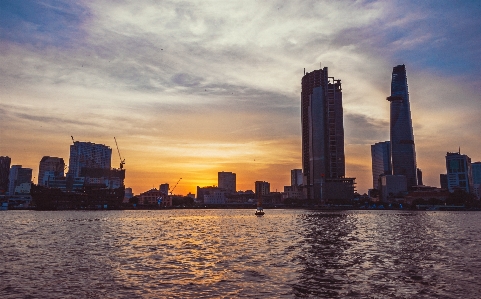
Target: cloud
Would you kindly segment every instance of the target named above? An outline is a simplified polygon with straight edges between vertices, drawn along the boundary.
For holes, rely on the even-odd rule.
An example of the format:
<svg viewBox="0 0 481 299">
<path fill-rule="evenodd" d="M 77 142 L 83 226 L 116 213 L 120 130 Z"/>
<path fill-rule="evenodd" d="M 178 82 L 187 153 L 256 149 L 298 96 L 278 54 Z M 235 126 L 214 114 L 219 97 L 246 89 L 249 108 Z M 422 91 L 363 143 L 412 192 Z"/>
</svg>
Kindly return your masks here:
<svg viewBox="0 0 481 299">
<path fill-rule="evenodd" d="M 8 127 L 2 125 L 2 153 L 15 154 L 23 150 L 34 156 L 37 148 L 58 153 L 61 146 L 67 153 L 70 134 L 82 140 L 109 143 L 114 135 L 120 140 L 136 175 L 145 179 L 162 156 L 180 162 L 171 168 L 155 169 L 160 179 L 173 181 L 161 173 L 177 176 L 182 170 L 195 176 L 189 169 L 200 169 L 209 178 L 207 164 L 244 169 L 250 167 L 281 187 L 285 178 L 277 173 L 285 172 L 288 180 L 290 167 L 298 168 L 300 160 L 300 83 L 304 67 L 308 71 L 327 65 L 330 75 L 342 80 L 347 168 L 361 178 L 370 161 L 369 145 L 389 138 L 389 104 L 385 97 L 389 95 L 392 66 L 404 63 L 407 67 L 418 162 L 425 171 L 425 177 L 437 177 L 439 169 L 429 152 L 443 160 L 442 152 L 455 143 L 469 143 L 461 148 L 475 152 L 481 145 L 474 137 L 480 129 L 479 110 L 481 32 L 480 3 L 474 2 L 455 3 L 434 1 L 387 2 L 383 1 L 275 1 L 271 2 L 245 1 L 143 1 L 86 1 L 73 3 L 65 1 L 0 2 L 0 91 L 2 95 L 3 119 L 8 118 Z M 253 147 L 259 156 L 272 157 L 263 167 L 236 161 Z M 228 158 L 219 161 L 190 157 L 189 151 L 201 156 L 211 157 L 224 152 Z M 358 189 L 368 189 L 371 179 L 360 179 Z M 147 186 L 140 180 L 136 180 L 136 192 Z M 179 145 L 187 150 L 174 154 Z M 256 175 L 254 171 L 245 170 L 244 175 Z"/>
<path fill-rule="evenodd" d="M 345 135 L 345 140 L 346 144 L 361 144 L 369 146 L 375 143 L 384 141 L 389 140 L 389 134 L 390 126 L 389 121 L 376 119 L 371 118 L 365 115 L 359 114 L 348 114 L 344 116 L 345 127 L 344 125 Z"/>
</svg>

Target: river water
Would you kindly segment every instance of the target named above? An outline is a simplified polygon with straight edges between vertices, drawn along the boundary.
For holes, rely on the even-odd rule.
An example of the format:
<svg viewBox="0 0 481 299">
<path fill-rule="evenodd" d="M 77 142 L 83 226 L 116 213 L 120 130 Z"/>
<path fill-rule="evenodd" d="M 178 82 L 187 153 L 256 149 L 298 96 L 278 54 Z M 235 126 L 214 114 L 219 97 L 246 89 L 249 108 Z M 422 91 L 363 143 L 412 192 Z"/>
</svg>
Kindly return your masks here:
<svg viewBox="0 0 481 299">
<path fill-rule="evenodd" d="M 163 210 L 159 211 L 61 211 L 53 212 L 21 211 L 0 211 L 0 298 L 347 298 L 481 298 L 481 212 L 346 211 L 326 212 L 299 210 L 267 210 L 264 217 L 256 217 L 253 210 Z"/>
</svg>

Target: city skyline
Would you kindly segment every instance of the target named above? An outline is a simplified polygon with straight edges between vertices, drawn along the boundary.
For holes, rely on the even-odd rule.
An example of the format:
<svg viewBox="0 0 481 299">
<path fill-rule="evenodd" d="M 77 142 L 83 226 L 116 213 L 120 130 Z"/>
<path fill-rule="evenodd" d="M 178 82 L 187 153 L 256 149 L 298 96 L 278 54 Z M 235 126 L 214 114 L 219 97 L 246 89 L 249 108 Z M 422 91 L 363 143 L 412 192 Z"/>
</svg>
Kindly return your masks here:
<svg viewBox="0 0 481 299">
<path fill-rule="evenodd" d="M 97 1 L 93 3 L 3 1 L 0 5 L 0 87 L 1 101 L 0 156 L 10 156 L 13 164 L 33 169 L 33 176 L 38 178 L 38 163 L 43 156 L 60 157 L 67 161 L 72 135 L 77 140 L 109 145 L 115 152 L 114 135 L 117 139 L 122 158 L 126 160 L 126 185 L 138 193 L 167 182 L 172 186 L 182 177 L 176 191 L 183 194 L 196 191 L 195 187 L 216 185 L 219 170 L 237 173 L 237 189 L 252 189 L 255 181 L 268 181 L 273 191 L 290 183 L 290 170 L 301 168 L 300 83 L 304 67 L 308 73 L 319 68 L 319 61 L 337 78 L 342 79 L 345 141 L 346 175 L 356 177 L 357 189 L 362 194 L 372 187 L 370 144 L 389 139 L 389 104 L 385 99 L 390 93 L 391 70 L 394 65 L 405 64 L 409 70 L 409 88 L 418 167 L 423 171 L 424 185 L 439 186 L 439 173 L 445 173 L 445 154 L 460 149 L 474 161 L 481 161 L 481 142 L 477 137 L 480 130 L 481 77 L 480 52 L 481 35 L 480 4 L 475 2 L 454 3 L 433 1 L 404 3 L 367 1 L 310 2 L 298 1 L 268 3 L 244 2 L 163 2 L 162 6 L 142 1 L 130 4 Z M 112 165 L 118 165 L 117 155 L 113 152 Z"/>
</svg>

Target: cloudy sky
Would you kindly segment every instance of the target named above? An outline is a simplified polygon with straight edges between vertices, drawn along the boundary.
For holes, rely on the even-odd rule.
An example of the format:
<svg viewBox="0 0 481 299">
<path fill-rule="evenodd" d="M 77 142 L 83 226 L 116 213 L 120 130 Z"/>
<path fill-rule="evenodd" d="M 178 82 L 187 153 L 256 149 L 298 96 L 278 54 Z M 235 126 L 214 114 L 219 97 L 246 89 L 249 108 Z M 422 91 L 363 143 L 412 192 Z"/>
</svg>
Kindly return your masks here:
<svg viewBox="0 0 481 299">
<path fill-rule="evenodd" d="M 255 180 L 269 181 L 274 192 L 290 184 L 290 170 L 301 167 L 300 95 L 302 74 L 327 65 L 330 75 L 342 80 L 347 176 L 356 177 L 358 191 L 363 193 L 372 187 L 370 144 L 389 139 L 389 96 L 392 66 L 405 63 L 407 70 L 418 165 L 423 171 L 425 184 L 439 187 L 439 174 L 445 172 L 445 152 L 461 150 L 475 161 L 481 160 L 481 1 L 475 1 L 221 1 L 100 1 L 72 1 L 54 0 L 32 1 L 2 0 L 0 5 L 0 155 L 12 157 L 12 163 L 32 168 L 37 177 L 39 160 L 45 155 L 62 157 L 68 162 L 70 139 L 106 144 L 113 148 L 113 166 L 119 162 L 113 137 L 117 139 L 127 172 L 126 183 L 136 194 L 163 183 L 174 184 L 182 178 L 174 193 L 196 193 L 195 186 L 217 185 L 217 171 L 237 172 L 237 189 L 242 190 L 253 189 Z"/>
</svg>

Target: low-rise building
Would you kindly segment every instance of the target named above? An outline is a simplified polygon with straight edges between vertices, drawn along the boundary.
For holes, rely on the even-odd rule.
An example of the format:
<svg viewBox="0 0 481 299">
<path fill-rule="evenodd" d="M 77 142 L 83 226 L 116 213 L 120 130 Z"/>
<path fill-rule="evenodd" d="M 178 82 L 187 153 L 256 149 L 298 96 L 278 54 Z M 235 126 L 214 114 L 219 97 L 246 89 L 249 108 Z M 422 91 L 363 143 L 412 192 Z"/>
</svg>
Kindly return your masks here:
<svg viewBox="0 0 481 299">
<path fill-rule="evenodd" d="M 155 188 L 152 189 L 142 193 L 138 196 L 139 200 L 139 205 L 156 205 L 162 207 L 172 207 L 172 198 L 171 196 L 167 196 L 162 192 L 160 191 Z"/>
</svg>

